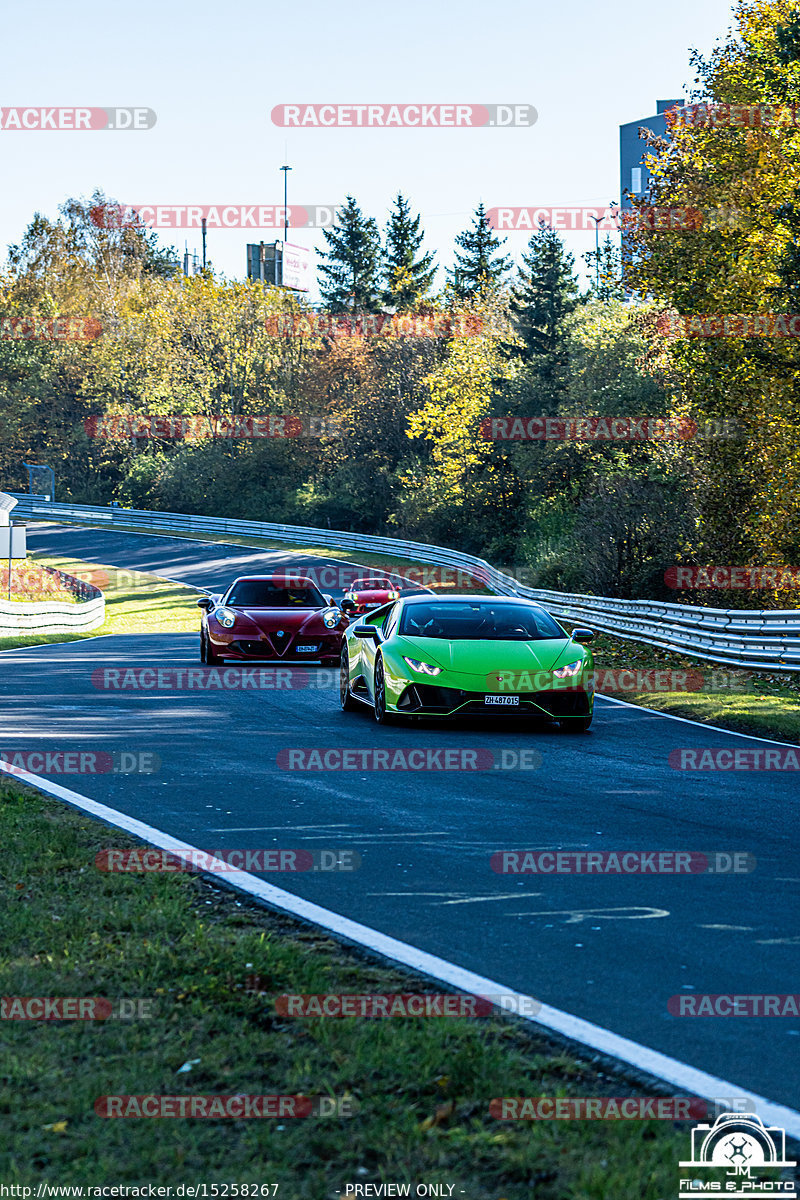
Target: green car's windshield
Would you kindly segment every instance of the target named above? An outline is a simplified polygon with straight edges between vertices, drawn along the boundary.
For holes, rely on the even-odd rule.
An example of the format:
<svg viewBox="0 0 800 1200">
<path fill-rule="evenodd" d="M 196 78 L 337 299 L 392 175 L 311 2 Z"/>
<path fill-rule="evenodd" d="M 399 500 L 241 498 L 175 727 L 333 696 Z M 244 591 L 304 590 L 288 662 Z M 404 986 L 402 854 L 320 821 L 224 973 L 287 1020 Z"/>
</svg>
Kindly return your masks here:
<svg viewBox="0 0 800 1200">
<path fill-rule="evenodd" d="M 543 609 L 527 604 L 498 604 L 491 601 L 466 601 L 462 603 L 417 603 L 405 606 L 399 632 L 408 636 L 436 638 L 448 640 L 490 640 L 517 641 L 562 638 L 566 636 L 554 620 Z"/>
</svg>

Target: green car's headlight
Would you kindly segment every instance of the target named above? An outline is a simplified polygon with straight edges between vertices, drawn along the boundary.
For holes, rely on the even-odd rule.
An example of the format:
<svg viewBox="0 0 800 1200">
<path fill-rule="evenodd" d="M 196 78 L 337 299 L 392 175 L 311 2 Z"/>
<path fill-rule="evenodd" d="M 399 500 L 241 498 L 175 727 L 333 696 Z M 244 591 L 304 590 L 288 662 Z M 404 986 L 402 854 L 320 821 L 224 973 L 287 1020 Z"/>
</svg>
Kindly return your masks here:
<svg viewBox="0 0 800 1200">
<path fill-rule="evenodd" d="M 233 627 L 236 619 L 236 614 L 231 608 L 221 608 L 214 614 L 219 624 L 228 629 Z"/>
<path fill-rule="evenodd" d="M 581 659 L 560 668 L 553 670 L 553 675 L 557 678 L 565 678 L 572 677 L 578 674 L 583 664 L 583 660 Z"/>
<path fill-rule="evenodd" d="M 442 668 L 404 656 L 404 661 L 415 671 L 432 676 L 435 676 L 441 673 Z"/>
</svg>

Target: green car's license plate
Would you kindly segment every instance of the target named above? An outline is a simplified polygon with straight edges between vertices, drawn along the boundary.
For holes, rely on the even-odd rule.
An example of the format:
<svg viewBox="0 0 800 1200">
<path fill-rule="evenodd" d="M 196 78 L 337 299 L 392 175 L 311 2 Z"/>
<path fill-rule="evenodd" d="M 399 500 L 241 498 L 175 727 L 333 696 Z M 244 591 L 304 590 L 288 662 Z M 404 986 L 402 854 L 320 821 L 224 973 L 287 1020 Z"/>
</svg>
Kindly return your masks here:
<svg viewBox="0 0 800 1200">
<path fill-rule="evenodd" d="M 483 702 L 487 705 L 496 705 L 519 706 L 519 695 L 514 695 L 499 694 L 497 695 L 486 695 Z"/>
</svg>

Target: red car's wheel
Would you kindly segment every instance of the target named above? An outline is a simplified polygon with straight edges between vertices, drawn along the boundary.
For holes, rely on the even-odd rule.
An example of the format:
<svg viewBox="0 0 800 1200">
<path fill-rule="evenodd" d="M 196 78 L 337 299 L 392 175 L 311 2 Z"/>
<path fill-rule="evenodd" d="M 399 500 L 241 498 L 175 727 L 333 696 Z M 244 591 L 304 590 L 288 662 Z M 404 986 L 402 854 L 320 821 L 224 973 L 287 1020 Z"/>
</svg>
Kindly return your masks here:
<svg viewBox="0 0 800 1200">
<path fill-rule="evenodd" d="M 201 638 L 201 659 L 205 664 L 210 665 L 220 664 L 223 660 L 221 656 L 216 652 L 207 632 Z"/>
</svg>

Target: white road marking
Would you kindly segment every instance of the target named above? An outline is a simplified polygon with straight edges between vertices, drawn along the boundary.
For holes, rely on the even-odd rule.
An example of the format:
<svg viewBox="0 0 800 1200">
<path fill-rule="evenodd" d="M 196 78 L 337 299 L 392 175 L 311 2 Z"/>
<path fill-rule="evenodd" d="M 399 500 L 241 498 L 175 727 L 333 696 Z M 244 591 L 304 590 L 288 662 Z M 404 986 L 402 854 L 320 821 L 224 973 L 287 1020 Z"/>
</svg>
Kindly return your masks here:
<svg viewBox="0 0 800 1200">
<path fill-rule="evenodd" d="M 236 889 L 261 900 L 266 904 L 293 915 L 462 992 L 474 995 L 503 994 L 520 1014 L 533 999 L 497 981 L 479 975 L 320 906 L 244 872 L 226 872 L 226 881 Z M 521 1018 L 644 1071 L 682 1089 L 686 1094 L 713 1100 L 721 1096 L 745 1096 L 767 1125 L 780 1125 L 791 1137 L 800 1138 L 800 1112 L 748 1091 L 743 1085 L 726 1081 L 573 1015 L 543 1004 L 535 1016 Z M 153 846 L 169 851 L 199 852 L 199 849 L 147 824 L 29 772 L 0 762 L 0 770 L 117 828 L 123 829 Z"/>
<path fill-rule="evenodd" d="M 508 899 L 520 900 L 529 899 L 543 895 L 544 893 L 537 892 L 525 893 L 516 892 L 496 895 L 469 897 L 442 901 L 442 905 L 477 903 Z"/>
<path fill-rule="evenodd" d="M 699 928 L 712 930 L 735 931 L 752 932 L 754 927 L 720 924 L 700 924 Z"/>
<path fill-rule="evenodd" d="M 780 746 L 791 746 L 796 749 L 798 743 L 791 743 L 758 736 L 716 726 L 653 709 L 614 698 L 606 695 L 596 697 L 608 703 L 620 705 L 635 710 L 647 712 L 657 716 L 692 725 L 696 727 L 719 733 Z"/>
<path fill-rule="evenodd" d="M 348 824 L 333 824 L 329 825 L 312 825 L 306 826 L 300 825 L 257 827 L 220 827 L 212 828 L 209 832 L 252 832 L 273 831 L 290 833 L 301 830 L 310 829 L 352 829 L 352 826 Z"/>
<path fill-rule="evenodd" d="M 494 895 L 469 897 L 457 892 L 428 892 L 406 891 L 404 892 L 379 892 L 367 893 L 371 896 L 394 897 L 455 897 L 457 898 L 442 900 L 441 904 L 462 904 L 511 899 L 522 900 L 540 896 L 544 893 L 535 892 L 527 893 L 516 892 Z"/>
<path fill-rule="evenodd" d="M 521 912 L 505 913 L 504 916 L 523 916 L 527 917 L 538 916 L 547 917 L 558 915 L 570 914 L 570 919 L 565 924 L 581 923 L 586 917 L 596 917 L 605 916 L 609 919 L 649 919 L 667 917 L 671 914 L 668 910 L 644 906 L 622 906 L 614 908 L 603 908 L 583 910 L 572 909 L 566 910 L 545 910 L 538 912 Z M 623 917 L 613 915 L 620 913 L 632 914 Z"/>
</svg>

